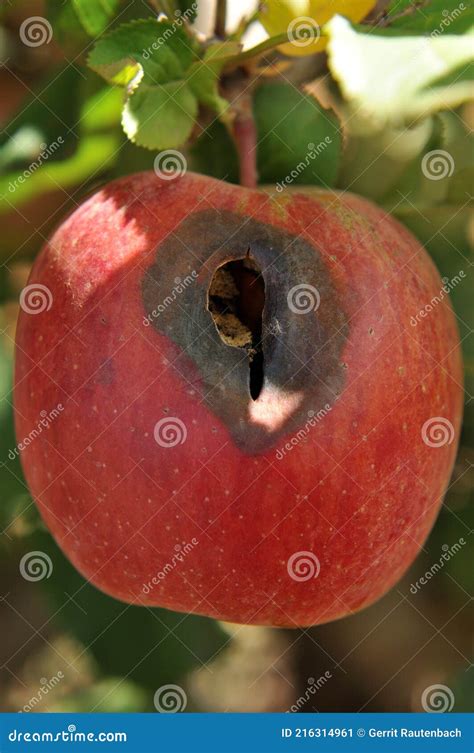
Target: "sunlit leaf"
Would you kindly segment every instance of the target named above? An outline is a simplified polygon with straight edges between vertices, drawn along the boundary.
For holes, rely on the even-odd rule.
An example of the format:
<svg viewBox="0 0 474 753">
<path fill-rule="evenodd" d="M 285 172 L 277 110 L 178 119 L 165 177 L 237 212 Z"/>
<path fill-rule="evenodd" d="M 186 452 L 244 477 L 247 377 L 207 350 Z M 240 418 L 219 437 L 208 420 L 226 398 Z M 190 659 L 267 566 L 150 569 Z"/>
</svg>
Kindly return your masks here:
<svg viewBox="0 0 474 753">
<path fill-rule="evenodd" d="M 328 51 L 330 69 L 345 98 L 365 121 L 367 129 L 380 130 L 390 124 L 399 125 L 440 110 L 455 107 L 472 96 L 473 90 L 472 82 L 459 75 L 474 58 L 474 45 L 472 36 L 406 37 L 356 31 L 343 17 L 337 16 L 325 27 L 329 36 Z M 457 80 L 443 83 L 443 78 L 458 70 Z"/>
<path fill-rule="evenodd" d="M 204 49 L 187 33 L 183 24 L 172 23 L 165 20 L 148 19 L 124 25 L 98 41 L 89 57 L 88 64 L 109 82 L 126 86 L 126 97 L 122 117 L 122 125 L 127 136 L 136 144 L 151 149 L 165 149 L 182 145 L 189 137 L 195 125 L 199 104 L 213 108 L 219 116 L 224 117 L 228 104 L 218 93 L 218 79 L 220 71 L 227 59 L 241 48 L 234 42 L 218 42 Z"/>
<path fill-rule="evenodd" d="M 120 0 L 72 0 L 73 7 L 83 27 L 90 36 L 94 37 L 102 33 L 108 25 L 115 14 L 120 4 Z"/>
</svg>

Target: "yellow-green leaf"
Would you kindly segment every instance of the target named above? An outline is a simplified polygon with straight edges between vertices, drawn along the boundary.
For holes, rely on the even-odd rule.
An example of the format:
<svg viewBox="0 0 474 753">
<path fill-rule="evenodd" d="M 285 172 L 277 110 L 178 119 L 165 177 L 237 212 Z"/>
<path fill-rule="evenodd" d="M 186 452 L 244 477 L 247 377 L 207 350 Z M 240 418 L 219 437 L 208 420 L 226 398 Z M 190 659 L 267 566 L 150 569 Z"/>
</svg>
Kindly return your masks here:
<svg viewBox="0 0 474 753">
<path fill-rule="evenodd" d="M 289 56 L 303 56 L 322 51 L 326 45 L 326 41 L 321 33 L 321 29 L 334 15 L 339 14 L 355 22 L 362 20 L 375 6 L 377 0 L 267 0 L 263 3 L 259 16 L 260 21 L 270 36 L 286 33 L 288 37 L 288 43 L 280 47 L 281 52 Z"/>
</svg>

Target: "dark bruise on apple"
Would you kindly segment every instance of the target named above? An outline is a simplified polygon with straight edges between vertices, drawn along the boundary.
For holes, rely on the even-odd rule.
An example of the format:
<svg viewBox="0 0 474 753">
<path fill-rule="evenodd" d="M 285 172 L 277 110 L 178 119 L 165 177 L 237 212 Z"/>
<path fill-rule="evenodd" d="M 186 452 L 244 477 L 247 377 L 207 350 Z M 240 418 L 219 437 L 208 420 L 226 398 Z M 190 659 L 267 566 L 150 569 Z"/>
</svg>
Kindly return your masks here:
<svg viewBox="0 0 474 753">
<path fill-rule="evenodd" d="M 447 296 L 414 328 L 409 320 L 442 289 L 438 271 L 416 239 L 381 209 L 357 196 L 308 188 L 278 192 L 267 189 L 251 190 L 190 173 L 169 181 L 147 172 L 119 179 L 94 194 L 61 224 L 36 259 L 28 285 L 48 288 L 51 304 L 36 314 L 21 309 L 17 330 L 15 420 L 25 477 L 47 527 L 76 568 L 93 584 L 122 601 L 202 614 L 235 622 L 295 627 L 331 621 L 371 604 L 396 583 L 416 557 L 436 519 L 454 463 L 462 409 L 462 367 L 456 322 Z M 434 447 L 422 440 L 424 426 L 440 419 L 453 429 L 448 441 Z M 291 569 L 298 558 L 318 564 L 308 575 Z M 40 417 L 62 403 L 63 409 L 38 433 Z M 294 305 L 301 287 L 314 295 L 314 305 Z"/>
<path fill-rule="evenodd" d="M 326 405 L 331 405 L 343 389 L 344 370 L 341 364 L 341 353 L 349 327 L 328 273 L 316 249 L 300 237 L 283 232 L 278 228 L 226 211 L 206 210 L 191 213 L 157 249 L 156 261 L 144 276 L 142 289 L 145 309 L 154 327 L 181 347 L 182 353 L 175 365 L 186 373 L 191 358 L 202 377 L 205 403 L 224 421 L 240 451 L 250 454 L 267 450 L 282 436 L 305 422 L 310 412 L 316 413 Z M 303 282 L 319 290 L 322 303 L 315 312 L 303 315 L 290 309 L 286 292 Z M 192 270 L 197 272 L 197 284 L 184 289 L 177 306 L 168 306 L 159 317 L 152 317 L 157 305 L 167 297 L 177 278 L 183 279 Z M 258 423 L 260 407 L 265 422 Z M 244 320 L 253 314 L 251 327 Z"/>
</svg>

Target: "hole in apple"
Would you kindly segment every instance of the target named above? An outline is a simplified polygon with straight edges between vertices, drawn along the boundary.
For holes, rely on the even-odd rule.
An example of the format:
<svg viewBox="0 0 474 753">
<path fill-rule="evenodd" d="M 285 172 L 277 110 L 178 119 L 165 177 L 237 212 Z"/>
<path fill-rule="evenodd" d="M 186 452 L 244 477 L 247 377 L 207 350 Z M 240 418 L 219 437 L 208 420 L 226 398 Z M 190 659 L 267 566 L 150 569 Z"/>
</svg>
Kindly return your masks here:
<svg viewBox="0 0 474 753">
<path fill-rule="evenodd" d="M 260 394 L 264 378 L 264 367 L 262 345 L 262 314 L 265 302 L 265 287 L 261 270 L 248 251 L 246 257 L 228 262 L 218 268 L 214 274 L 208 290 L 208 308 L 222 341 L 228 346 L 246 349 L 249 359 L 249 391 L 252 399 L 256 400 Z"/>
</svg>

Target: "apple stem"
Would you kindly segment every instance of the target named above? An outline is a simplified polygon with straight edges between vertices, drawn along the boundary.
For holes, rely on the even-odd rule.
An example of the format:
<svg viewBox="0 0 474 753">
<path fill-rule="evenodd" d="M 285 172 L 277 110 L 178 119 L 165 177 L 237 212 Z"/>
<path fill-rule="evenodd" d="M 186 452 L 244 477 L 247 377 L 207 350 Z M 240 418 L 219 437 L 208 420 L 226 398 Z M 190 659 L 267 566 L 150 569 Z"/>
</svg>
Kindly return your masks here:
<svg viewBox="0 0 474 753">
<path fill-rule="evenodd" d="M 239 158 L 240 170 L 240 185 L 250 188 L 256 188 L 258 180 L 258 176 L 256 163 L 257 153 L 257 131 L 252 109 L 252 105 L 251 94 L 241 98 L 240 106 L 235 116 L 233 124 L 233 133 Z"/>
</svg>

